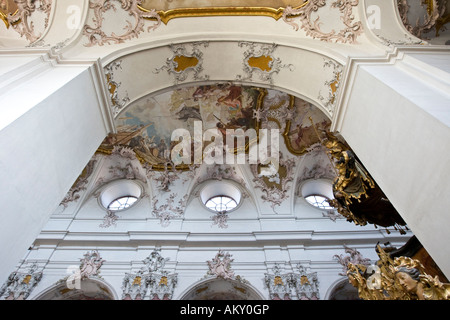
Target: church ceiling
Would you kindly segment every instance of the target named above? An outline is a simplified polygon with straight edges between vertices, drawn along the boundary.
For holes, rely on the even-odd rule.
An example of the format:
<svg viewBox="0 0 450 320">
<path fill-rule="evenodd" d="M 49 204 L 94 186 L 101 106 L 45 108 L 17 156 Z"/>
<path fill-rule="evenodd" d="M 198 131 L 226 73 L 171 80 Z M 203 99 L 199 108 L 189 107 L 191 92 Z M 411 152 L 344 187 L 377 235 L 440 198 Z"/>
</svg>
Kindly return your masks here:
<svg viewBox="0 0 450 320">
<path fill-rule="evenodd" d="M 142 98 L 126 107 L 115 119 L 117 133 L 110 134 L 100 148 L 105 152 L 112 150 L 114 146 L 125 146 L 133 149 L 141 161 L 156 168 L 172 162 L 173 148 L 178 144 L 178 140 L 172 139 L 172 135 L 178 129 L 185 130 L 194 150 L 194 136 L 199 133 L 203 140 L 204 132 L 210 129 L 215 129 L 227 151 L 238 152 L 237 140 L 233 145 L 227 145 L 227 134 L 235 135 L 229 138 L 238 137 L 238 128 L 249 135 L 244 145 L 239 146 L 248 151 L 249 145 L 259 138 L 261 130 L 276 129 L 287 150 L 294 155 L 304 155 L 312 145 L 319 143 L 320 132 L 329 128 L 331 122 L 326 115 L 311 104 L 299 98 L 294 97 L 276 90 L 224 83 L 220 84 L 184 87 L 161 94 Z M 200 163 L 202 159 L 194 159 L 193 151 L 188 164 Z M 209 140 L 204 142 L 201 151 L 204 156 Z M 201 131 L 196 133 L 195 128 Z"/>
</svg>

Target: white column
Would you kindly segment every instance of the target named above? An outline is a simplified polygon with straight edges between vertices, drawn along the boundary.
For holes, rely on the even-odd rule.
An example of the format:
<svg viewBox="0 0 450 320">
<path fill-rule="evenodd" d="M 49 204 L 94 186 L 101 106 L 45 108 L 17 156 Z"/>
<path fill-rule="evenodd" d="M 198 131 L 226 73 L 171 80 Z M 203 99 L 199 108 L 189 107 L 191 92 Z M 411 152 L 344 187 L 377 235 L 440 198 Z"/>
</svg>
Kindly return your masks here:
<svg viewBox="0 0 450 320">
<path fill-rule="evenodd" d="M 15 78 L 0 83 L 0 198 L 2 205 L 0 212 L 0 282 L 3 283 L 30 246 L 51 214 L 56 208 L 111 128 L 107 110 L 99 69 L 96 64 L 55 66 L 49 61 L 45 61 L 44 55 L 35 60 L 22 57 L 15 67 L 4 67 L 4 74 L 15 75 Z M 28 72 L 29 68 L 22 68 L 26 64 L 35 66 L 40 72 Z M 15 60 L 7 57 L 0 57 L 2 62 Z"/>
<path fill-rule="evenodd" d="M 450 218 L 449 213 L 450 201 L 450 79 L 448 71 L 450 64 L 450 54 L 439 53 L 440 61 L 430 59 L 436 54 L 417 51 L 413 54 L 399 55 L 402 59 L 390 64 L 354 63 L 349 73 L 350 77 L 344 88 L 339 113 L 335 119 L 334 128 L 341 133 L 414 233 L 445 274 L 450 277 L 450 246 Z M 433 66 L 426 61 L 435 61 Z"/>
</svg>

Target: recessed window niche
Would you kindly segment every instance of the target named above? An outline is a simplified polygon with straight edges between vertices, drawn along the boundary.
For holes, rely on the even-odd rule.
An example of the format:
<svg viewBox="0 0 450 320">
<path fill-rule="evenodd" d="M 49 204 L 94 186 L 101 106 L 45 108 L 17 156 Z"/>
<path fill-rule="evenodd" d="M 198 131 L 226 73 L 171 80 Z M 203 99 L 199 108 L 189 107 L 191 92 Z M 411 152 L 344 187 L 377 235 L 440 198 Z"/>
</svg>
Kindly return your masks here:
<svg viewBox="0 0 450 320">
<path fill-rule="evenodd" d="M 123 179 L 121 180 L 117 180 L 106 185 L 101 192 L 99 198 L 98 198 L 100 206 L 105 210 L 116 212 L 125 210 L 133 206 L 138 202 L 141 197 L 142 193 L 142 186 L 136 182 L 132 180 Z"/>
<path fill-rule="evenodd" d="M 305 199 L 307 203 L 316 208 L 322 210 L 331 210 L 335 209 L 327 201 L 334 199 L 332 181 L 324 179 L 319 179 L 315 180 L 309 180 L 305 182 L 301 185 L 301 196 Z"/>
<path fill-rule="evenodd" d="M 229 212 L 233 211 L 238 208 L 241 202 L 242 196 L 241 190 L 231 182 L 223 181 L 213 181 L 206 183 L 204 187 L 200 191 L 200 199 L 203 205 L 210 211 L 218 213 L 222 213 Z"/>
</svg>

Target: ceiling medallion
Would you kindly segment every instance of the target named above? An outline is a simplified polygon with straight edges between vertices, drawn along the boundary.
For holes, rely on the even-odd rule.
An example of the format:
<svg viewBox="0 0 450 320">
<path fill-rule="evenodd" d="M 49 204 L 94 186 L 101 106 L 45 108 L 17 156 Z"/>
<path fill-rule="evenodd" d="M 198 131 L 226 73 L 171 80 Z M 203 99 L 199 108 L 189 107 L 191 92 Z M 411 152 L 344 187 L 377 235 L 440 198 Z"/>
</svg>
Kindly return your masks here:
<svg viewBox="0 0 450 320">
<path fill-rule="evenodd" d="M 166 25 L 171 19 L 179 18 L 192 17 L 219 16 L 263 16 L 270 17 L 276 20 L 280 19 L 285 13 L 285 1 L 279 0 L 260 0 L 254 1 L 250 0 L 224 0 L 214 1 L 214 6 L 208 6 L 200 4 L 199 1 L 194 0 L 188 1 L 183 1 L 184 7 L 168 1 L 161 5 L 161 1 L 151 0 L 142 0 L 139 9 L 146 13 L 152 10 L 156 10 L 160 20 Z M 290 5 L 293 9 L 297 10 L 308 4 L 309 1 L 301 0 L 291 0 Z"/>
</svg>

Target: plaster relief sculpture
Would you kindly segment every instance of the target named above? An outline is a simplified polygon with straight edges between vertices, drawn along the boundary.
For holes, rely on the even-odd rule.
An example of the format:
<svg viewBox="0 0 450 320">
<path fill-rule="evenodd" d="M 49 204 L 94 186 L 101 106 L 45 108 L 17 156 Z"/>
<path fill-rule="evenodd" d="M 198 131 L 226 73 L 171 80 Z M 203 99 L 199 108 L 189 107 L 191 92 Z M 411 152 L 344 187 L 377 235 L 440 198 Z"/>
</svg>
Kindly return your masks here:
<svg viewBox="0 0 450 320">
<path fill-rule="evenodd" d="M 234 260 L 231 254 L 227 252 L 226 253 L 222 250 L 220 250 L 212 260 L 207 262 L 209 269 L 206 275 L 212 275 L 226 280 L 229 279 L 234 279 L 235 277 L 234 271 L 231 270 L 231 264 Z"/>
<path fill-rule="evenodd" d="M 84 257 L 81 261 L 80 268 L 80 272 L 81 280 L 93 277 L 98 277 L 99 275 L 100 269 L 103 264 L 106 260 L 102 259 L 98 251 L 97 250 L 93 250 L 85 253 Z"/>
<path fill-rule="evenodd" d="M 2 14 L 1 16 L 7 27 L 12 26 L 13 29 L 19 33 L 21 37 L 24 36 L 31 44 L 36 43 L 41 36 L 48 25 L 48 21 L 52 5 L 52 0 L 15 0 L 13 5 L 8 3 L 5 8 L 7 10 L 7 14 Z M 39 12 L 43 13 L 45 18 L 43 22 L 34 19 L 38 19 L 40 18 L 35 18 Z M 36 32 L 35 27 L 36 24 L 40 25 L 41 32 Z M 18 11 L 13 11 L 15 9 Z"/>
<path fill-rule="evenodd" d="M 265 279 L 264 277 L 265 284 L 269 291 L 269 295 L 270 299 L 275 300 L 292 300 L 292 289 L 295 285 L 292 278 L 291 274 L 282 274 L 280 266 L 277 264 L 272 268 L 273 274 L 265 273 Z"/>
<path fill-rule="evenodd" d="M 157 21 L 147 28 L 147 32 L 154 30 L 160 26 L 161 20 L 155 10 L 149 10 L 145 12 L 139 9 L 142 0 L 90 0 L 89 7 L 93 12 L 93 16 L 91 19 L 94 24 L 94 26 L 87 24 L 83 27 L 83 35 L 88 38 L 88 43 L 84 45 L 88 47 L 96 45 L 113 44 L 122 43 L 133 38 L 138 38 L 139 34 L 144 31 L 145 19 L 153 19 Z M 117 11 L 116 5 L 112 2 L 120 2 L 121 10 L 127 12 L 129 16 L 133 17 L 135 21 L 126 20 L 125 33 L 118 35 L 114 32 L 108 34 L 103 30 L 107 28 L 117 24 L 117 20 L 107 26 L 103 25 L 105 20 L 104 16 L 106 12 L 112 10 Z"/>
<path fill-rule="evenodd" d="M 340 274 L 340 275 L 345 276 L 347 275 L 348 267 L 348 263 L 363 265 L 368 266 L 371 264 L 371 260 L 367 258 L 363 258 L 362 254 L 357 250 L 346 246 L 344 245 L 346 255 L 334 255 L 333 258 L 338 260 L 339 264 L 341 264 L 343 268 L 343 270 Z"/>
<path fill-rule="evenodd" d="M 288 6 L 283 13 L 283 20 L 290 25 L 297 31 L 299 29 L 299 25 L 293 21 L 295 17 L 299 17 L 301 24 L 301 28 L 305 30 L 307 36 L 327 42 L 335 42 L 348 43 L 352 44 L 356 43 L 356 38 L 363 33 L 362 23 L 359 21 L 354 21 L 355 17 L 352 9 L 357 7 L 359 3 L 359 0 L 338 0 L 331 3 L 331 9 L 338 9 L 342 15 L 340 17 L 343 24 L 343 28 L 337 32 L 333 30 L 327 33 L 321 31 L 320 26 L 321 22 L 319 16 L 312 22 L 312 15 L 317 13 L 321 8 L 326 6 L 327 2 L 326 0 L 309 0 L 305 6 L 297 9 Z"/>
<path fill-rule="evenodd" d="M 299 300 L 320 300 L 319 289 L 319 283 L 318 279 L 317 272 L 307 272 L 306 268 L 303 265 L 299 264 L 296 267 L 299 273 L 294 273 L 295 287 L 297 296 Z"/>
<path fill-rule="evenodd" d="M 334 113 L 337 102 L 336 96 L 338 91 L 341 78 L 342 77 L 343 67 L 342 65 L 332 60 L 324 60 L 324 68 L 330 68 L 332 71 L 332 76 L 330 80 L 324 82 L 324 84 L 328 92 L 325 98 L 320 90 L 319 94 L 318 99 L 323 102 L 328 114 L 332 117 Z"/>
<path fill-rule="evenodd" d="M 228 228 L 228 223 L 227 225 L 228 217 L 228 213 L 226 212 L 218 212 L 213 216 L 211 217 L 213 221 L 213 226 L 217 224 L 219 228 Z"/>
<path fill-rule="evenodd" d="M 259 74 L 259 78 L 261 81 L 273 84 L 273 75 L 279 73 L 284 68 L 288 68 L 293 71 L 293 64 L 284 65 L 281 60 L 282 59 L 273 57 L 273 53 L 278 46 L 275 44 L 263 44 L 251 42 L 239 42 L 237 46 L 241 47 L 245 46 L 249 48 L 244 52 L 243 69 L 245 76 L 239 75 L 235 79 L 244 81 L 253 80 L 254 73 Z"/>
<path fill-rule="evenodd" d="M 261 164 L 251 164 L 250 167 L 254 176 L 253 182 L 255 182 L 255 188 L 260 189 L 263 193 L 261 197 L 263 201 L 270 202 L 273 210 L 276 214 L 275 206 L 280 206 L 285 199 L 289 198 L 288 191 L 290 188 L 289 184 L 293 179 L 292 175 L 295 164 L 294 159 L 284 159 L 282 154 L 280 151 L 279 164 L 279 169 L 274 175 L 265 175 L 261 174 Z"/>
<path fill-rule="evenodd" d="M 115 226 L 116 224 L 116 222 L 120 217 L 115 214 L 116 213 L 110 210 L 107 210 L 107 212 L 104 217 L 103 220 L 102 224 L 99 225 L 99 227 L 104 228 L 108 228 L 111 226 Z"/>
<path fill-rule="evenodd" d="M 130 100 L 126 92 L 124 97 L 119 97 L 118 90 L 121 85 L 122 84 L 117 82 L 113 79 L 115 78 L 114 73 L 118 70 L 122 70 L 122 65 L 121 67 L 122 60 L 118 60 L 110 63 L 106 66 L 104 68 L 106 79 L 106 83 L 107 83 L 111 101 L 111 110 L 114 117 L 116 117 L 120 112 L 127 104 Z"/>
<path fill-rule="evenodd" d="M 269 291 L 269 295 L 272 300 L 320 300 L 319 289 L 319 282 L 316 272 L 307 272 L 305 267 L 301 264 L 297 264 L 296 268 L 299 272 L 294 272 L 282 273 L 281 267 L 277 263 L 272 269 L 274 274 L 265 273 L 264 281 L 266 286 Z"/>
<path fill-rule="evenodd" d="M 159 200 L 155 195 L 152 200 L 153 208 L 152 212 L 154 216 L 160 219 L 161 226 L 166 227 L 170 224 L 170 220 L 176 218 L 182 218 L 188 197 L 188 194 L 184 195 L 184 197 L 178 200 L 178 204 L 175 204 L 177 194 L 172 193 L 165 199 L 167 203 L 157 206 Z"/>
<path fill-rule="evenodd" d="M 42 271 L 37 271 L 39 266 L 35 263 L 33 263 L 23 271 L 18 271 L 11 273 L 6 281 L 0 289 L 0 299 L 5 300 L 26 300 L 29 295 L 34 288 L 40 281 L 43 275 Z"/>
<path fill-rule="evenodd" d="M 88 162 L 88 163 L 82 172 L 59 205 L 63 207 L 63 210 L 67 208 L 69 203 L 77 201 L 80 197 L 81 192 L 87 189 L 87 185 L 89 181 L 89 179 L 93 172 L 97 160 L 93 159 Z"/>
<path fill-rule="evenodd" d="M 161 250 L 157 248 L 143 261 L 144 265 L 137 273 L 127 273 L 124 278 L 122 284 L 122 300 L 142 300 L 146 299 L 155 300 L 171 300 L 173 295 L 174 290 L 177 284 L 178 280 L 177 274 L 171 274 L 167 271 L 163 269 L 168 258 L 163 258 L 160 252 Z"/>
<path fill-rule="evenodd" d="M 191 44 L 192 48 L 191 53 L 188 53 L 187 44 L 171 44 L 170 46 L 173 56 L 167 59 L 165 65 L 154 70 L 155 75 L 156 74 L 165 69 L 170 74 L 174 74 L 174 84 L 177 84 L 186 80 L 190 71 L 193 71 L 193 80 L 208 80 L 210 76 L 206 75 L 202 76 L 198 75 L 203 71 L 203 53 L 199 50 L 199 46 L 208 47 L 210 42 L 204 41 L 202 42 L 194 42 Z"/>
<path fill-rule="evenodd" d="M 148 275 L 144 274 L 144 270 L 140 270 L 136 273 L 127 273 L 124 277 L 122 283 L 122 300 L 143 300 L 145 296 L 148 289 L 148 284 L 149 282 Z"/>
<path fill-rule="evenodd" d="M 178 173 L 177 173 L 175 165 L 171 164 L 169 170 L 169 166 L 170 165 L 166 164 L 163 171 L 154 171 L 151 166 L 147 166 L 147 178 L 157 182 L 158 184 L 157 188 L 161 191 L 166 192 L 170 192 L 170 188 L 169 188 L 172 183 L 180 178 Z"/>
</svg>

